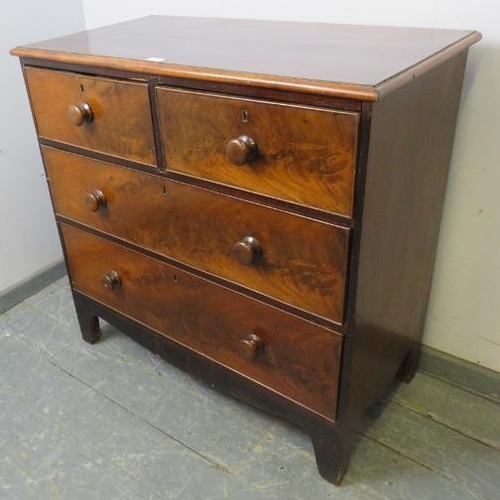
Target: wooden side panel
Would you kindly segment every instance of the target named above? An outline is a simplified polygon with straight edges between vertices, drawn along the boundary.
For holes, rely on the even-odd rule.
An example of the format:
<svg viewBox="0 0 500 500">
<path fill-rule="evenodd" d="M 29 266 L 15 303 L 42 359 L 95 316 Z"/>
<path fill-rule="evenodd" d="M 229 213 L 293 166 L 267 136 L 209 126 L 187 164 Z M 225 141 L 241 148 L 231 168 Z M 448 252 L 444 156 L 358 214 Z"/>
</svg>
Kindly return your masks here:
<svg viewBox="0 0 500 500">
<path fill-rule="evenodd" d="M 387 389 L 399 369 L 403 379 L 410 379 L 417 365 L 426 312 L 453 143 L 456 120 L 467 53 L 463 52 L 395 92 L 382 101 L 373 105 L 360 246 L 352 250 L 359 253 L 355 307 L 348 312 L 348 320 L 354 328 L 346 352 L 350 353 L 351 360 L 346 360 L 345 389 L 350 405 L 356 408 L 369 406 Z"/>
<path fill-rule="evenodd" d="M 347 260 L 349 230 L 198 188 L 170 180 L 50 148 L 42 148 L 56 213 L 139 245 L 150 250 L 252 289 L 298 308 L 340 323 L 342 323 Z M 262 257 L 249 265 L 240 264 L 233 254 L 233 246 L 247 235 L 256 238 L 262 249 Z M 106 197 L 106 207 L 93 213 L 85 204 L 85 196 L 96 189 L 101 190 Z"/>
<path fill-rule="evenodd" d="M 147 83 L 142 83 L 86 76 L 80 74 L 26 67 L 25 74 L 39 136 L 61 142 L 112 155 L 153 166 L 157 164 Z M 84 102 L 89 104 L 94 120 L 76 127 L 68 118 L 68 107 Z"/>
<path fill-rule="evenodd" d="M 70 276 L 75 289 L 150 327 L 205 356 L 286 396 L 331 420 L 335 419 L 336 400 L 342 336 L 334 332 L 317 326 L 194 276 L 161 262 L 67 225 L 61 224 L 68 260 Z M 250 334 L 258 335 L 265 347 L 252 359 L 246 359 L 241 343 Z M 103 287 L 101 280 L 112 269 L 121 278 L 121 285 L 112 290 Z"/>
<path fill-rule="evenodd" d="M 350 217 L 352 211 L 354 169 L 355 171 L 358 113 L 346 112 L 238 98 L 158 87 L 157 91 L 166 169 L 182 173 L 332 212 Z M 226 144 L 231 140 L 244 135 L 251 137 L 258 146 L 257 159 L 240 166 L 232 163 L 225 154 Z"/>
</svg>

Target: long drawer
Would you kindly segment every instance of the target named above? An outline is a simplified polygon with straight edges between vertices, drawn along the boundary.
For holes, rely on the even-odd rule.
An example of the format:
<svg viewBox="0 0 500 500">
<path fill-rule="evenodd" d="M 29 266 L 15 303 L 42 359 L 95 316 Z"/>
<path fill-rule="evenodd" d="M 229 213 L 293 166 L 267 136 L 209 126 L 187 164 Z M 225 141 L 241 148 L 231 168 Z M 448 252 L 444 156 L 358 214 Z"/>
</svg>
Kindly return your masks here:
<svg viewBox="0 0 500 500">
<path fill-rule="evenodd" d="M 342 335 L 323 328 L 175 268 L 171 266 L 66 224 L 60 224 L 67 254 L 70 277 L 75 289 L 132 318 L 238 373 L 255 381 L 333 420 L 335 417 Z"/>
<path fill-rule="evenodd" d="M 74 73 L 27 67 L 25 73 L 32 107 L 39 136 L 45 138 L 135 161 L 153 166 L 157 164 L 148 88 L 146 83 L 127 81 L 82 75 Z"/>
<path fill-rule="evenodd" d="M 264 101 L 162 87 L 157 87 L 157 94 L 166 169 L 232 186 L 347 216 L 352 216 L 352 206 L 359 117 L 357 113 Z"/>
<path fill-rule="evenodd" d="M 295 307 L 342 324 L 345 289 L 349 230 L 330 224 L 321 222 L 192 186 L 51 148 L 42 148 L 55 210 L 58 214 L 95 228 L 201 270 L 234 282 Z"/>
</svg>

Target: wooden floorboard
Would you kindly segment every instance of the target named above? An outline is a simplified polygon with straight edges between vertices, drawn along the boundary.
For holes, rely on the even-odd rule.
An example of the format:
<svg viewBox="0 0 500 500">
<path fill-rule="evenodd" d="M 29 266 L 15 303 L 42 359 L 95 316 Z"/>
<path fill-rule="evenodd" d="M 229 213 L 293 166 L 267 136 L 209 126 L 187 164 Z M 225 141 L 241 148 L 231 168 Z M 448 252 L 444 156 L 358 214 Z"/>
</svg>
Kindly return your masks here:
<svg viewBox="0 0 500 500">
<path fill-rule="evenodd" d="M 423 373 L 418 373 L 410 385 L 401 384 L 393 396 L 393 400 L 403 406 L 457 431 L 470 438 L 500 450 L 500 405 L 495 403 L 490 400 L 467 391 Z"/>
<path fill-rule="evenodd" d="M 446 478 L 453 484 L 460 487 L 466 497 L 482 499 L 498 499 L 500 470 L 500 451 L 470 438 L 459 429 L 453 429 L 441 424 L 427 416 L 406 408 L 395 402 L 387 402 L 372 411 L 369 416 L 370 424 L 366 432 L 368 437 Z"/>
</svg>

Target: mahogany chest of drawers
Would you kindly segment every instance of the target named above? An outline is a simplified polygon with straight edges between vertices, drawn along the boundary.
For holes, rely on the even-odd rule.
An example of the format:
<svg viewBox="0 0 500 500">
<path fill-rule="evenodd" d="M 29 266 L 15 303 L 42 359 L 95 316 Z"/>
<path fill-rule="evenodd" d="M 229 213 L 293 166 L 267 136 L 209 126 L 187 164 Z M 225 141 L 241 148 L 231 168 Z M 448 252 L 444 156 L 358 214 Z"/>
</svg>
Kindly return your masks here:
<svg viewBox="0 0 500 500">
<path fill-rule="evenodd" d="M 354 435 L 363 412 L 385 392 L 396 375 L 408 382 L 416 370 L 468 46 L 480 39 L 478 32 L 163 17 L 150 17 L 13 49 L 23 68 L 83 338 L 92 344 L 100 335 L 98 317 L 107 320 L 150 349 L 216 387 L 299 424 L 311 435 L 320 474 L 337 485 L 345 472 Z"/>
</svg>

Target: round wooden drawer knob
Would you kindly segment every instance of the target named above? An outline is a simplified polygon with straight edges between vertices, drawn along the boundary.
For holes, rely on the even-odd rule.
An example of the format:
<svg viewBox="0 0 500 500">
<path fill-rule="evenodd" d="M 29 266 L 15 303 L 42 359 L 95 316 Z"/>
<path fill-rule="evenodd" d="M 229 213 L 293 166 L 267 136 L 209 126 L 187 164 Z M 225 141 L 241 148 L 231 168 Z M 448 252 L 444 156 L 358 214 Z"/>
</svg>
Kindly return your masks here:
<svg viewBox="0 0 500 500">
<path fill-rule="evenodd" d="M 102 208 L 106 207 L 106 198 L 103 192 L 97 189 L 90 192 L 85 196 L 85 202 L 87 206 L 90 211 L 95 212 Z"/>
<path fill-rule="evenodd" d="M 258 336 L 254 334 L 248 334 L 244 339 L 240 341 L 240 346 L 242 354 L 248 359 L 251 360 L 257 357 L 264 349 L 264 344 L 262 340 Z"/>
<path fill-rule="evenodd" d="M 88 103 L 81 102 L 68 107 L 68 117 L 73 125 L 80 126 L 87 122 L 88 123 L 92 122 L 93 118 L 93 113 Z"/>
<path fill-rule="evenodd" d="M 102 279 L 102 283 L 105 288 L 109 290 L 114 290 L 120 287 L 121 285 L 121 279 L 117 272 L 113 270 L 111 270 L 106 273 Z"/>
<path fill-rule="evenodd" d="M 233 163 L 237 165 L 243 165 L 254 160 L 257 155 L 257 145 L 251 137 L 243 135 L 231 140 L 227 143 L 225 151 L 227 158 Z"/>
<path fill-rule="evenodd" d="M 257 239 L 251 236 L 247 236 L 233 246 L 233 254 L 240 264 L 245 265 L 249 265 L 256 262 L 262 255 L 262 249 Z"/>
</svg>

